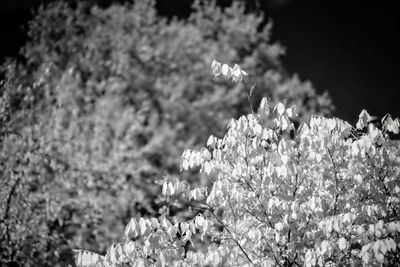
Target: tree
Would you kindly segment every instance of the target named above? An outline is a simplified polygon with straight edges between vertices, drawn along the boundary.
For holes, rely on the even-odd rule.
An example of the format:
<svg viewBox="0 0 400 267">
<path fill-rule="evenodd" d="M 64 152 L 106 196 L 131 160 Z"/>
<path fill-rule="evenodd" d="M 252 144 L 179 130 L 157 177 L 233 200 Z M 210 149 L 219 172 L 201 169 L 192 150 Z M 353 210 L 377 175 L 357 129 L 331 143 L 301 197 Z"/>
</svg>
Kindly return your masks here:
<svg viewBox="0 0 400 267">
<path fill-rule="evenodd" d="M 199 150 L 185 150 L 181 165 L 184 170 L 200 167 L 200 171 L 217 177 L 210 189 L 192 187 L 185 181 L 171 179 L 164 181 L 162 194 L 169 199 L 179 195 L 194 200 L 192 218 L 187 221 L 172 221 L 166 217 L 131 219 L 125 230 L 125 242 L 112 245 L 104 256 L 86 251 L 77 251 L 76 264 L 81 267 L 92 266 L 180 266 L 340 266 L 399 266 L 400 252 L 400 180 L 400 144 L 389 139 L 389 133 L 398 134 L 400 130 L 399 118 L 394 120 L 388 115 L 383 118 L 381 130 L 374 126 L 370 115 L 364 109 L 360 114 L 356 129 L 341 119 L 313 116 L 309 124 L 303 123 L 296 129 L 292 121 L 295 115 L 294 108 L 279 103 L 273 108 L 265 97 L 256 113 L 230 120 L 228 129 L 223 138 L 209 137 L 207 145 Z M 243 73 L 238 65 L 230 69 L 213 62 L 213 68 L 216 75 L 230 76 L 234 73 L 233 80 L 240 80 Z M 212 244 L 204 248 L 195 237 L 199 233 Z M 183 247 L 190 241 L 192 245 L 189 251 Z"/>
<path fill-rule="evenodd" d="M 2 117 L 1 170 L 1 194 L 11 200 L 1 204 L 1 245 L 10 249 L 1 252 L 1 261 L 12 260 L 32 265 L 54 266 L 68 260 L 72 247 L 103 251 L 112 240 L 116 240 L 131 217 L 154 216 L 164 213 L 164 200 L 156 197 L 161 187 L 156 181 L 166 175 L 179 174 L 179 157 L 185 148 L 200 146 L 211 133 L 221 137 L 228 122 L 226 114 L 236 117 L 248 110 L 246 94 L 242 87 L 219 79 L 209 80 L 209 60 L 217 56 L 226 62 L 240 64 L 257 77 L 251 100 L 254 106 L 261 100 L 260 96 L 267 96 L 274 102 L 285 99 L 287 105 L 297 104 L 300 118 L 307 120 L 311 114 L 327 114 L 333 109 L 327 94 L 318 95 L 309 83 L 285 72 L 280 60 L 283 49 L 279 44 L 270 42 L 271 24 L 263 25 L 263 14 L 247 14 L 239 2 L 223 10 L 211 2 L 195 2 L 191 17 L 183 20 L 174 19 L 168 20 L 157 15 L 152 1 L 137 1 L 133 4 L 113 5 L 105 9 L 84 5 L 72 6 L 62 3 L 51 4 L 40 10 L 28 29 L 30 40 L 22 51 L 23 63 L 12 62 L 4 66 L 5 79 L 1 87 L 2 107 L 6 116 Z M 186 175 L 190 183 L 204 185 L 210 183 L 206 176 Z M 170 206 L 171 212 L 182 214 L 182 207 Z"/>
</svg>

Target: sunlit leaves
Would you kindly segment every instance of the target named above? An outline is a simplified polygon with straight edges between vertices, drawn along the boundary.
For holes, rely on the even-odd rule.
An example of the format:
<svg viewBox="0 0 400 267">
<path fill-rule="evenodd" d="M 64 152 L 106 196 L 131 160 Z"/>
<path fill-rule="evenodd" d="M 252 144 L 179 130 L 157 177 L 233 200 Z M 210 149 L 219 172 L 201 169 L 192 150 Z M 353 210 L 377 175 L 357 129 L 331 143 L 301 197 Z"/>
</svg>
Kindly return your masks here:
<svg viewBox="0 0 400 267">
<path fill-rule="evenodd" d="M 283 115 L 285 109 L 283 104 L 281 103 L 279 103 L 276 108 L 277 111 L 279 115 Z"/>
<path fill-rule="evenodd" d="M 232 79 L 233 82 L 241 82 L 243 79 L 243 77 L 248 75 L 239 65 L 235 64 L 233 68 L 231 67 L 227 64 L 222 64 L 214 59 L 211 65 L 212 71 L 215 76 L 218 76 L 222 74 L 222 76 L 226 79 Z"/>
<path fill-rule="evenodd" d="M 388 114 L 382 118 L 382 128 L 387 131 L 395 134 L 399 134 L 400 124 L 399 118 L 397 118 L 394 120 L 393 121 L 392 117 Z"/>
<path fill-rule="evenodd" d="M 338 245 L 340 250 L 345 250 L 347 247 L 347 240 L 345 238 L 341 237 L 338 241 Z"/>
<path fill-rule="evenodd" d="M 305 266 L 309 267 L 317 265 L 316 264 L 316 256 L 314 251 L 312 250 L 307 250 L 307 252 L 305 254 L 305 261 L 304 259 Z"/>
<path fill-rule="evenodd" d="M 359 119 L 356 125 L 358 130 L 359 128 L 360 130 L 367 126 L 370 121 L 371 121 L 371 117 L 365 109 L 360 113 L 359 118 Z"/>
<path fill-rule="evenodd" d="M 221 63 L 218 62 L 214 59 L 211 65 L 212 71 L 215 76 L 219 76 L 222 72 L 222 70 Z"/>
<path fill-rule="evenodd" d="M 99 265 L 104 261 L 104 257 L 94 253 L 86 251 L 77 251 L 76 258 L 75 257 L 76 263 L 77 265 L 83 267 L 95 267 Z"/>
<path fill-rule="evenodd" d="M 291 120 L 296 115 L 294 107 L 288 108 L 281 102 L 272 108 L 265 97 L 261 102 L 258 112 L 230 120 L 226 134 L 220 139 L 210 135 L 205 147 L 195 150 L 187 150 L 182 154 L 182 170 L 197 170 L 216 177 L 211 188 L 191 188 L 187 182 L 172 178 L 165 178 L 161 193 L 167 199 L 183 197 L 201 204 L 196 207 L 200 212 L 189 221 L 172 224 L 165 217 L 159 221 L 154 219 L 132 219 L 125 231 L 126 238 L 137 241 L 134 252 L 150 257 L 161 264 L 182 263 L 237 266 L 269 264 L 273 265 L 328 266 L 336 260 L 344 265 L 361 264 L 389 264 L 395 260 L 400 232 L 399 212 L 400 194 L 398 148 L 392 144 L 385 131 L 395 132 L 395 123 L 387 118 L 387 128 L 370 127 L 369 132 L 357 131 L 348 123 L 335 118 L 313 116 L 309 125 L 304 123 L 296 130 Z M 204 241 L 206 236 L 219 242 L 209 246 L 207 250 L 188 253 L 185 259 L 179 251 L 186 242 L 196 247 L 195 236 L 200 233 L 200 239 Z M 364 110 L 360 115 L 357 127 L 361 130 L 371 123 L 371 117 Z M 225 76 L 236 74 L 226 65 L 221 65 L 221 74 Z M 219 64 L 213 61 L 213 72 L 219 74 Z M 168 245 L 174 245 L 175 254 L 169 254 Z M 121 259 L 124 253 L 113 253 Z"/>
</svg>

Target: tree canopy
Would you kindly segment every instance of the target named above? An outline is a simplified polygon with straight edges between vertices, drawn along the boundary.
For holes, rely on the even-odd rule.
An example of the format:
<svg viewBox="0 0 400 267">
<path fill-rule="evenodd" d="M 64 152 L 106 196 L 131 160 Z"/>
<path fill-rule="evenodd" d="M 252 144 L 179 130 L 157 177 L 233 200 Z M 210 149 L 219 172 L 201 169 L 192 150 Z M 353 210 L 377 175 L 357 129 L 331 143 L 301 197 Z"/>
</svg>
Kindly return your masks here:
<svg viewBox="0 0 400 267">
<path fill-rule="evenodd" d="M 196 1 L 188 19 L 169 19 L 158 16 L 153 1 L 146 0 L 122 5 L 115 4 L 106 8 L 84 5 L 73 6 L 61 2 L 50 4 L 40 9 L 29 27 L 29 41 L 21 52 L 24 62 L 9 61 L 1 67 L 4 78 L 0 88 L 1 136 L 0 165 L 1 185 L 0 194 L 5 201 L 1 203 L 0 246 L 9 248 L 0 252 L 1 261 L 15 261 L 25 265 L 60 266 L 71 261 L 71 247 L 104 251 L 112 241 L 117 241 L 131 217 L 156 216 L 163 213 L 165 202 L 157 196 L 161 189 L 159 181 L 162 177 L 179 173 L 180 156 L 185 149 L 198 147 L 206 141 L 209 135 L 223 136 L 230 117 L 237 118 L 249 110 L 245 89 L 222 79 L 211 79 L 209 66 L 214 58 L 230 64 L 237 63 L 252 74 L 244 80 L 249 89 L 256 84 L 250 100 L 256 107 L 264 95 L 273 102 L 284 101 L 287 106 L 296 105 L 300 120 L 309 120 L 312 114 L 326 115 L 333 109 L 328 94 L 318 95 L 310 83 L 286 72 L 280 59 L 285 50 L 280 44 L 271 42 L 271 23 L 266 23 L 262 14 L 246 13 L 243 5 L 236 1 L 230 7 L 220 8 L 213 2 Z M 192 184 L 207 185 L 211 181 L 204 175 L 181 174 Z M 170 209 L 177 214 L 183 211 L 178 204 Z"/>
</svg>

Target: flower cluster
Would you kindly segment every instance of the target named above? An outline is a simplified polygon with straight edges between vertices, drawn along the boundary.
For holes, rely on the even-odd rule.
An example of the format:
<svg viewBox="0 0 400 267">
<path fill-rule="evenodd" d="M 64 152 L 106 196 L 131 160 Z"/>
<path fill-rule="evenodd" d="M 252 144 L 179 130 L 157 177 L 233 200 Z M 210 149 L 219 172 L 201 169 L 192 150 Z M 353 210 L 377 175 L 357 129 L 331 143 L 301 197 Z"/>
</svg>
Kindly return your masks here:
<svg viewBox="0 0 400 267">
<path fill-rule="evenodd" d="M 220 65 L 222 64 L 214 59 L 211 65 L 212 71 L 213 73 L 216 77 L 221 75 L 222 74 L 227 80 L 231 78 L 233 82 L 240 82 L 243 80 L 244 76 L 248 76 L 247 72 L 241 69 L 240 65 L 235 64 L 233 68 L 227 65 L 228 64 L 224 64 Z"/>
</svg>

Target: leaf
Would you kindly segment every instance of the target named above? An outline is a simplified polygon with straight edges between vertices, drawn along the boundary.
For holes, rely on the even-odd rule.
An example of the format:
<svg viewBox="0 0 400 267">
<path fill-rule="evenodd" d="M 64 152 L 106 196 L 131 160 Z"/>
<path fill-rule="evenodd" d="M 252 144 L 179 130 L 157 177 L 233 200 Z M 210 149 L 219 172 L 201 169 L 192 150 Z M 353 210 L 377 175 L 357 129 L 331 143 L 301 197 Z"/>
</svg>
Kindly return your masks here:
<svg viewBox="0 0 400 267">
<path fill-rule="evenodd" d="M 206 264 L 209 264 L 213 266 L 218 266 L 221 261 L 221 258 L 218 252 L 216 251 L 209 251 L 207 254 L 206 261 L 205 259 Z"/>
<path fill-rule="evenodd" d="M 92 259 L 92 253 L 90 253 L 86 251 L 85 250 L 82 254 L 81 259 L 81 266 L 85 267 L 86 266 L 91 266 L 93 264 Z"/>
<path fill-rule="evenodd" d="M 205 219 L 202 215 L 197 215 L 199 216 L 196 216 L 195 220 L 195 224 L 196 228 L 201 229 L 203 229 L 206 224 L 206 220 Z"/>
<path fill-rule="evenodd" d="M 171 196 L 173 196 L 175 194 L 175 190 L 174 185 L 172 182 L 169 182 L 168 185 L 168 190 Z"/>
<path fill-rule="evenodd" d="M 222 67 L 221 72 L 223 76 L 227 79 L 231 78 L 232 74 L 231 69 L 227 64 L 223 64 Z"/>
<path fill-rule="evenodd" d="M 232 80 L 235 82 L 241 82 L 243 78 L 243 74 L 239 65 L 235 64 L 233 69 L 231 69 L 232 76 Z"/>
<path fill-rule="evenodd" d="M 383 220 L 379 220 L 376 225 L 375 228 L 381 230 L 383 229 L 384 224 Z"/>
<path fill-rule="evenodd" d="M 363 263 L 366 265 L 370 262 L 370 253 L 366 252 L 367 253 L 363 253 L 362 256 Z"/>
<path fill-rule="evenodd" d="M 146 220 L 142 217 L 139 219 L 139 223 L 140 231 L 141 235 L 145 235 L 146 231 L 147 233 L 148 228 Z"/>
<path fill-rule="evenodd" d="M 393 233 L 397 232 L 397 226 L 396 222 L 389 222 L 388 225 L 388 229 Z"/>
<path fill-rule="evenodd" d="M 267 107 L 268 109 L 268 99 L 265 97 L 263 97 L 261 101 L 259 109 L 260 108 L 262 110 L 266 109 Z"/>
<path fill-rule="evenodd" d="M 388 249 L 385 242 L 381 240 L 379 240 L 379 248 L 383 255 L 385 255 L 387 253 Z"/>
<path fill-rule="evenodd" d="M 220 63 L 214 59 L 212 63 L 211 64 L 212 71 L 215 76 L 219 76 L 221 73 L 222 72 L 221 67 L 221 63 Z"/>
<path fill-rule="evenodd" d="M 380 253 L 376 254 L 375 255 L 376 260 L 380 263 L 383 263 L 384 261 L 384 255 Z"/>
<path fill-rule="evenodd" d="M 363 109 L 359 116 L 359 119 L 356 125 L 357 127 L 357 129 L 362 130 L 367 125 L 369 121 L 370 123 L 371 117 L 365 109 Z"/>
<path fill-rule="evenodd" d="M 160 244 L 161 240 L 160 236 L 153 234 L 151 234 L 148 239 L 148 240 L 150 244 L 152 249 L 155 250 L 160 248 Z"/>
<path fill-rule="evenodd" d="M 328 248 L 329 244 L 328 241 L 324 240 L 321 242 L 321 252 L 320 250 L 321 255 L 324 255 L 327 251 L 328 253 Z"/>
<path fill-rule="evenodd" d="M 345 250 L 347 247 L 347 240 L 343 237 L 341 237 L 338 242 L 339 249 L 341 250 Z"/>
<path fill-rule="evenodd" d="M 164 182 L 162 188 L 162 195 L 164 196 L 168 196 L 168 182 Z"/>
<path fill-rule="evenodd" d="M 364 227 L 360 225 L 358 226 L 356 232 L 357 230 L 357 234 L 361 236 L 364 232 Z"/>
<path fill-rule="evenodd" d="M 290 122 L 287 117 L 283 116 L 282 115 L 280 122 L 282 130 L 285 131 L 288 127 Z"/>
<path fill-rule="evenodd" d="M 395 252 L 397 247 L 395 242 L 392 238 L 388 238 L 384 240 L 387 250 L 394 252 Z"/>
<path fill-rule="evenodd" d="M 203 160 L 206 161 L 207 161 L 211 160 L 211 156 L 212 156 L 210 151 L 207 149 L 203 147 L 201 151 Z"/>
<path fill-rule="evenodd" d="M 206 161 L 208 162 L 206 162 L 203 164 L 203 168 L 202 170 L 208 175 L 210 174 L 212 170 L 212 166 L 210 162 Z"/>
<path fill-rule="evenodd" d="M 117 257 L 118 255 L 116 253 L 114 245 L 112 245 L 109 249 L 107 253 L 107 257 L 112 264 L 117 264 L 118 262 L 117 263 L 118 259 Z"/>
<path fill-rule="evenodd" d="M 282 103 L 278 103 L 277 108 L 276 106 L 278 114 L 281 115 L 284 113 L 285 109 L 284 105 Z"/>
<path fill-rule="evenodd" d="M 305 255 L 305 266 L 307 267 L 311 267 L 315 265 L 316 264 L 316 260 L 315 253 L 311 250 L 307 250 L 306 254 Z"/>
<path fill-rule="evenodd" d="M 334 218 L 336 219 L 333 219 L 333 229 L 338 233 L 340 233 L 340 229 L 339 225 L 338 218 Z"/>
<path fill-rule="evenodd" d="M 84 253 L 80 250 L 75 250 L 74 252 L 76 253 L 75 258 L 75 264 L 80 267 L 82 262 L 82 253 Z"/>
<path fill-rule="evenodd" d="M 125 261 L 126 259 L 126 255 L 124 255 L 123 250 L 121 244 L 117 243 L 119 244 L 116 244 L 115 249 L 116 255 L 119 255 L 117 256 L 118 258 L 118 262 L 120 263 Z"/>
<path fill-rule="evenodd" d="M 136 250 L 135 251 L 136 246 L 135 248 L 135 243 L 131 241 L 129 242 L 124 244 L 123 247 L 124 254 L 129 258 L 133 258 Z"/>
<path fill-rule="evenodd" d="M 394 121 L 389 113 L 387 116 L 386 114 L 382 120 L 382 129 L 395 134 L 399 134 L 400 128 L 400 123 L 399 118 L 396 118 Z"/>
<path fill-rule="evenodd" d="M 207 146 L 213 148 L 215 148 L 216 140 L 216 138 L 212 135 L 208 138 L 207 142 Z"/>
<path fill-rule="evenodd" d="M 128 224 L 125 229 L 125 235 L 129 241 L 130 240 L 136 238 L 139 234 L 138 232 L 136 219 L 132 218 Z"/>
<path fill-rule="evenodd" d="M 375 255 L 379 253 L 380 249 L 380 240 L 376 241 L 375 241 L 372 246 L 372 248 L 374 251 Z"/>
<path fill-rule="evenodd" d="M 159 261 L 161 265 L 162 266 L 166 266 L 166 260 L 163 252 L 161 251 L 160 250 L 159 257 Z"/>
</svg>

